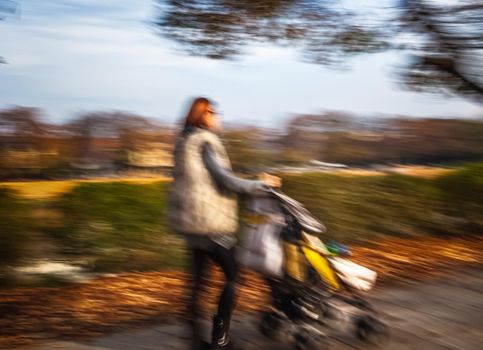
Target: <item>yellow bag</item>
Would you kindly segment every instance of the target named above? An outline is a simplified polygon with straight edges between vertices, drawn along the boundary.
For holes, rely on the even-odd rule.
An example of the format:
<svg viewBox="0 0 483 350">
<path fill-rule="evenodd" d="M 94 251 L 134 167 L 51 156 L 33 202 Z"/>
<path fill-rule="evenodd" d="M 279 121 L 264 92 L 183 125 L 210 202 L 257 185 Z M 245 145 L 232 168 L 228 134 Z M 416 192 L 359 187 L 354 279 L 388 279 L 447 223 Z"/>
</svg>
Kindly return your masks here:
<svg viewBox="0 0 483 350">
<path fill-rule="evenodd" d="M 285 255 L 285 270 L 288 275 L 292 278 L 298 281 L 303 282 L 305 281 L 307 272 L 307 265 L 306 260 L 303 254 L 299 249 L 299 247 L 295 244 L 285 242 L 283 243 Z"/>
</svg>

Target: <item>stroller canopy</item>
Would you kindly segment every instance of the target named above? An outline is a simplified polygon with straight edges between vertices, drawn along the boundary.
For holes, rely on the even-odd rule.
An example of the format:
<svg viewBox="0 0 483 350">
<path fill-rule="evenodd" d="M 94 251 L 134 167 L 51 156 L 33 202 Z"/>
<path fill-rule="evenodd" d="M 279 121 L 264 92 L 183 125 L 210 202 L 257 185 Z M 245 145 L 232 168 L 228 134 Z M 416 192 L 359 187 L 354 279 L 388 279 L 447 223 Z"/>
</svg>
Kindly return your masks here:
<svg viewBox="0 0 483 350">
<path fill-rule="evenodd" d="M 310 213 L 302 204 L 286 195 L 280 191 L 276 190 L 271 190 L 271 193 L 277 198 L 284 209 L 291 214 L 295 218 L 305 231 L 315 233 L 324 233 L 326 230 L 325 226 Z"/>
</svg>

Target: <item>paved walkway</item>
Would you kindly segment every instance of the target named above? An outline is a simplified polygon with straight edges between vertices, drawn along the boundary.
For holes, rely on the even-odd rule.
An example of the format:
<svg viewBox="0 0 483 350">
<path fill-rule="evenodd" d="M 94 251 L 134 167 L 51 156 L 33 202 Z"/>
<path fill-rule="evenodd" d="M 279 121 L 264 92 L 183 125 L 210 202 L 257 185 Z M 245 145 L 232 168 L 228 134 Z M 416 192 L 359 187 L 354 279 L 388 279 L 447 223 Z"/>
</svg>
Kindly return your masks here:
<svg viewBox="0 0 483 350">
<path fill-rule="evenodd" d="M 471 269 L 441 280 L 430 283 L 420 283 L 404 287 L 386 289 L 374 291 L 372 298 L 377 308 L 385 313 L 385 319 L 392 329 L 392 336 L 390 342 L 378 348 L 391 350 L 408 349 L 423 350 L 444 349 L 483 350 L 483 269 Z M 189 349 L 186 328 L 180 325 L 159 325 L 144 329 L 137 329 L 110 335 L 90 341 L 82 342 L 59 341 L 40 344 L 28 348 L 28 350 L 53 350 L 57 349 L 74 350 L 151 350 L 165 349 L 176 350 Z M 280 344 L 268 340 L 257 331 L 257 316 L 241 316 L 234 319 L 233 328 L 233 336 L 242 349 L 287 350 L 292 348 L 287 344 Z M 339 327 L 337 331 L 333 330 L 328 332 L 331 339 L 331 350 L 360 349 L 370 349 L 374 347 L 357 340 L 352 334 L 350 327 Z"/>
</svg>

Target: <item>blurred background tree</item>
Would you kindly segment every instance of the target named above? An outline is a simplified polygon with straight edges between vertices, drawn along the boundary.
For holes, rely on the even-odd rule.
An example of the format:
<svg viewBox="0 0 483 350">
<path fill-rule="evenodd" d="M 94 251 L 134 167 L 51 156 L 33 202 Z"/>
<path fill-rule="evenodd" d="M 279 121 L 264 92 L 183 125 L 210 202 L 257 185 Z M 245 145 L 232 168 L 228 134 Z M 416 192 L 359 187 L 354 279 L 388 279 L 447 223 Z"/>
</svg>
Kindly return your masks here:
<svg viewBox="0 0 483 350">
<path fill-rule="evenodd" d="M 300 48 L 305 58 L 314 63 L 331 65 L 355 54 L 395 50 L 410 54 L 411 59 L 401 72 L 402 82 L 408 87 L 418 90 L 458 93 L 481 101 L 483 93 L 482 68 L 483 32 L 483 4 L 477 0 L 459 1 L 455 4 L 424 0 L 398 0 L 377 2 L 377 6 L 362 5 L 355 1 L 271 0 L 263 1 L 239 0 L 193 0 L 189 1 L 159 0 L 160 14 L 156 24 L 163 35 L 181 44 L 188 53 L 218 59 L 230 59 L 242 54 L 249 44 L 260 42 L 294 46 Z"/>
<path fill-rule="evenodd" d="M 56 144 L 56 137 L 57 127 L 45 122 L 42 117 L 40 110 L 34 108 L 24 107 L 15 107 L 0 111 L 0 177 L 13 177 L 17 176 L 38 177 L 48 172 L 50 168 L 55 167 L 57 162 L 58 148 Z"/>
<path fill-rule="evenodd" d="M 430 89 L 439 91 L 448 89 L 457 93 L 473 97 L 479 101 L 483 101 L 483 2 L 475 0 L 458 1 L 456 5 L 450 6 L 433 1 L 403 0 L 401 4 L 401 31 L 415 34 L 421 39 L 408 47 L 414 52 L 405 74 L 405 82 L 410 86 L 419 90 L 425 90 Z"/>
<path fill-rule="evenodd" d="M 73 150 L 72 158 L 76 160 L 77 165 L 81 167 L 97 161 L 99 167 L 106 166 L 113 166 L 124 161 L 123 152 L 123 148 L 132 147 L 134 140 L 134 134 L 140 129 L 145 130 L 151 126 L 151 122 L 147 119 L 143 117 L 127 113 L 114 111 L 115 112 L 95 112 L 82 115 L 68 123 L 66 127 L 72 138 Z"/>
<path fill-rule="evenodd" d="M 457 162 L 478 161 L 483 160 L 483 123 L 480 119 L 470 120 L 458 119 L 391 117 L 379 118 L 336 112 L 327 112 L 320 114 L 306 114 L 293 116 L 284 128 L 276 129 L 242 126 L 226 128 L 223 135 L 235 170 L 244 173 L 263 171 L 281 165 L 308 166 L 312 160 L 365 167 L 381 164 L 401 163 L 406 164 L 449 164 Z M 64 124 L 45 123 L 41 110 L 24 107 L 14 107 L 0 111 L 0 177 L 5 179 L 26 178 L 66 178 L 82 176 L 106 176 L 131 172 L 168 175 L 172 165 L 171 153 L 177 131 L 174 127 L 161 124 L 149 118 L 122 112 L 93 112 L 82 115 Z"/>
<path fill-rule="evenodd" d="M 283 45 L 294 44 L 303 48 L 311 60 L 323 63 L 332 63 L 340 59 L 341 54 L 377 51 L 386 46 L 385 33 L 365 19 L 356 18 L 353 10 L 339 6 L 338 1 L 284 0 L 252 1 L 248 0 L 221 0 L 195 1 L 159 0 L 160 16 L 156 23 L 164 35 L 181 43 L 189 53 L 217 59 L 229 59 L 243 53 L 244 47 L 253 42 L 270 42 Z"/>
</svg>

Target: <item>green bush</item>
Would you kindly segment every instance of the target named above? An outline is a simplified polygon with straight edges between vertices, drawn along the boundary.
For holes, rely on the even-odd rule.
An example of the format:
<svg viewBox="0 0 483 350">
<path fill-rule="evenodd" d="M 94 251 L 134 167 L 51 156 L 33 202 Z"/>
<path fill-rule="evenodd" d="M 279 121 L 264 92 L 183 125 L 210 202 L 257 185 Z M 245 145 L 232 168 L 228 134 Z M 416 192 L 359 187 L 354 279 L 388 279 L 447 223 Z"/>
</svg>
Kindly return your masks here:
<svg viewBox="0 0 483 350">
<path fill-rule="evenodd" d="M 166 216 L 167 210 L 166 189 L 167 183 L 145 184 L 147 185 L 119 183 L 83 183 L 62 197 L 56 204 L 57 208 L 64 214 L 64 225 L 57 232 L 57 238 L 62 240 L 64 247 L 63 252 L 69 254 L 78 254 L 93 257 L 92 261 L 94 269 L 111 271 L 122 270 L 141 270 L 153 268 L 162 268 L 179 266 L 184 264 L 184 254 L 181 238 L 169 233 Z"/>
<path fill-rule="evenodd" d="M 440 191 L 442 204 L 444 209 L 443 212 L 450 220 L 453 233 L 481 233 L 483 230 L 483 164 L 475 164 L 466 166 L 459 170 L 441 177 L 434 182 Z"/>
<path fill-rule="evenodd" d="M 28 242 L 30 227 L 28 218 L 28 210 L 27 205 L 18 199 L 13 191 L 5 188 L 0 188 L 0 271 L 7 265 L 13 264 L 25 255 L 25 249 Z"/>
<path fill-rule="evenodd" d="M 412 236 L 426 234 L 446 234 L 467 233 L 464 228 L 472 227 L 471 233 L 481 232 L 483 215 L 482 166 L 467 168 L 441 177 L 435 180 L 399 175 L 373 176 L 342 176 L 319 173 L 283 176 L 285 192 L 301 202 L 317 217 L 326 224 L 328 231 L 325 237 L 346 241 L 359 242 L 371 240 L 375 237 L 385 235 Z M 461 220 L 465 220 L 466 226 L 461 226 Z"/>
</svg>

